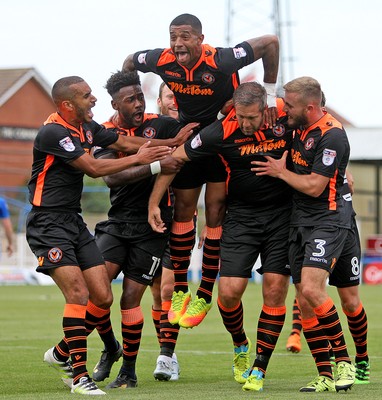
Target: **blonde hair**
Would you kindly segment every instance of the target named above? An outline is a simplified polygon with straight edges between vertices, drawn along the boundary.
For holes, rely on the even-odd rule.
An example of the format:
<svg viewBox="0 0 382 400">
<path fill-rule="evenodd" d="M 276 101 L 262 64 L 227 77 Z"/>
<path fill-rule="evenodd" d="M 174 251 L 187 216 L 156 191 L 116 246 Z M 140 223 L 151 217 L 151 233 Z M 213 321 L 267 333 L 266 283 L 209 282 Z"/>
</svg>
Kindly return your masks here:
<svg viewBox="0 0 382 400">
<path fill-rule="evenodd" d="M 298 93 L 301 100 L 306 101 L 313 101 L 321 105 L 322 99 L 322 92 L 320 83 L 316 79 L 307 76 L 303 76 L 292 80 L 284 85 L 283 87 L 286 92 Z"/>
</svg>

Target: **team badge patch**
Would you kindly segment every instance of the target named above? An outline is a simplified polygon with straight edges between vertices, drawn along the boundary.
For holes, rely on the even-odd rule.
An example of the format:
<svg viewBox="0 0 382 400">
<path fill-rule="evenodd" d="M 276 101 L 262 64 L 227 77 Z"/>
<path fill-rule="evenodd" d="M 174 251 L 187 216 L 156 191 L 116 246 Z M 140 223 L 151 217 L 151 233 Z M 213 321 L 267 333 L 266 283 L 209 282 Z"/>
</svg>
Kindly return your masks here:
<svg viewBox="0 0 382 400">
<path fill-rule="evenodd" d="M 276 126 L 272 128 L 273 134 L 278 137 L 282 137 L 285 133 L 285 126 L 281 124 L 280 125 L 276 125 Z"/>
<path fill-rule="evenodd" d="M 73 143 L 71 138 L 67 136 L 59 141 L 59 145 L 65 150 L 69 152 L 71 152 L 75 150 L 75 147 Z"/>
<path fill-rule="evenodd" d="M 322 159 L 322 161 L 325 166 L 329 166 L 332 165 L 336 157 L 336 151 L 334 150 L 328 149 L 324 149 Z"/>
<path fill-rule="evenodd" d="M 86 135 L 85 133 L 88 143 L 91 144 L 93 143 L 93 135 L 91 131 L 86 131 Z"/>
<path fill-rule="evenodd" d="M 247 54 L 243 47 L 239 47 L 237 48 L 233 48 L 233 52 L 236 59 L 238 59 L 246 57 Z"/>
<path fill-rule="evenodd" d="M 51 248 L 48 253 L 48 258 L 52 263 L 56 263 L 60 261 L 62 258 L 62 252 L 60 248 L 54 247 L 55 248 Z"/>
<path fill-rule="evenodd" d="M 142 64 L 146 64 L 146 54 L 148 53 L 142 53 L 138 55 L 138 63 Z"/>
<path fill-rule="evenodd" d="M 314 140 L 313 138 L 309 138 L 306 142 L 304 146 L 304 147 L 306 150 L 310 150 L 313 146 L 314 144 Z"/>
<path fill-rule="evenodd" d="M 204 73 L 201 78 L 204 83 L 208 84 L 212 84 L 215 80 L 214 76 L 212 74 L 208 73 Z"/>
<path fill-rule="evenodd" d="M 149 127 L 145 129 L 143 133 L 143 136 L 149 139 L 154 138 L 156 135 L 156 131 L 153 127 Z"/>
<path fill-rule="evenodd" d="M 202 144 L 202 142 L 199 134 L 197 135 L 192 139 L 191 144 L 191 148 L 195 149 L 196 148 L 201 146 Z"/>
</svg>

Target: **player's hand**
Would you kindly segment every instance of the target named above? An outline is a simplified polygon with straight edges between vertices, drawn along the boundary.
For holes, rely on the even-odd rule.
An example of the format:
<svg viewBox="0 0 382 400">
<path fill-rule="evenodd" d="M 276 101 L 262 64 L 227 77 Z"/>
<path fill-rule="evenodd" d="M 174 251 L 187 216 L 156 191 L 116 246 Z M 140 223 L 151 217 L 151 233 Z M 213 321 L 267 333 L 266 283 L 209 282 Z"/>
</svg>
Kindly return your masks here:
<svg viewBox="0 0 382 400">
<path fill-rule="evenodd" d="M 201 124 L 196 122 L 191 122 L 193 123 L 189 123 L 182 128 L 174 139 L 174 146 L 178 147 L 180 146 L 187 141 L 187 140 L 192 134 L 194 129 L 196 128 Z"/>
<path fill-rule="evenodd" d="M 271 108 L 266 108 L 264 112 L 264 122 L 270 127 L 275 126 L 277 125 L 278 113 L 277 107 L 269 107 Z"/>
<path fill-rule="evenodd" d="M 11 257 L 14 251 L 13 246 L 12 244 L 8 244 L 8 245 L 6 249 L 8 256 L 9 257 Z"/>
<path fill-rule="evenodd" d="M 221 114 L 226 116 L 232 110 L 233 106 L 233 100 L 231 99 L 225 103 L 220 111 Z"/>
<path fill-rule="evenodd" d="M 161 169 L 161 173 L 164 174 L 171 174 L 178 173 L 184 164 L 184 161 L 178 158 L 175 158 L 171 156 L 167 156 L 167 157 L 160 161 Z"/>
<path fill-rule="evenodd" d="M 167 146 L 161 146 L 149 147 L 151 142 L 149 141 L 148 141 L 141 146 L 138 151 L 137 154 L 139 164 L 148 164 L 154 161 L 163 159 L 167 156 L 171 154 L 172 150 L 173 149 Z"/>
<path fill-rule="evenodd" d="M 250 169 L 258 175 L 261 176 L 266 175 L 278 178 L 282 175 L 283 172 L 286 168 L 286 159 L 289 151 L 285 151 L 280 159 L 275 159 L 269 156 L 265 156 L 267 162 L 259 161 L 252 161 L 251 164 L 257 166 Z"/>
<path fill-rule="evenodd" d="M 354 193 L 354 178 L 351 172 L 347 169 L 346 170 L 346 177 L 348 185 L 351 195 L 355 194 Z"/>
<path fill-rule="evenodd" d="M 154 231 L 160 233 L 164 233 L 167 229 L 164 222 L 162 221 L 160 208 L 157 206 L 149 206 L 148 217 L 148 222 Z"/>
</svg>

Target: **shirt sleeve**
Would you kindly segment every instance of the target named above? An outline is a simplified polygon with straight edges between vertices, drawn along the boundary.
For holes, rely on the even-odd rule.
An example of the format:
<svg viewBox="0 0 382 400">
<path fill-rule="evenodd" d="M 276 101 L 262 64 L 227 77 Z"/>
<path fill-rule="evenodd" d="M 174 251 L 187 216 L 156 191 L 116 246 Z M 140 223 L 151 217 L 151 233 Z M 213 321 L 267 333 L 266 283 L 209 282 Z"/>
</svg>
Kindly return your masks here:
<svg viewBox="0 0 382 400">
<path fill-rule="evenodd" d="M 71 162 L 83 155 L 85 152 L 78 140 L 74 140 L 66 128 L 57 124 L 47 124 L 40 131 L 38 137 L 35 142 L 36 149 L 44 153 L 50 154 L 61 159 L 66 163 Z"/>
<path fill-rule="evenodd" d="M 184 144 L 184 148 L 187 156 L 190 160 L 194 160 L 205 156 L 214 155 L 218 154 L 221 148 L 223 140 L 222 139 L 223 131 L 221 121 L 216 121 L 200 131 L 194 138 L 190 139 Z"/>
<path fill-rule="evenodd" d="M 164 49 L 157 48 L 152 50 L 145 50 L 136 52 L 133 56 L 133 62 L 136 69 L 144 73 L 150 72 L 157 73 L 157 66 L 159 58 L 162 53 Z"/>
<path fill-rule="evenodd" d="M 111 129 L 107 129 L 103 126 L 93 121 L 92 130 L 94 138 L 94 142 L 93 145 L 96 146 L 105 148 L 116 142 L 118 139 L 118 134 L 115 130 Z"/>
<path fill-rule="evenodd" d="M 333 128 L 324 135 L 318 144 L 315 157 L 311 171 L 318 174 L 331 178 L 333 177 L 338 169 L 340 162 L 346 153 L 347 145 L 347 140 L 346 135 L 343 130 L 337 128 Z"/>
<path fill-rule="evenodd" d="M 252 48 L 248 42 L 243 42 L 231 48 L 216 48 L 217 52 L 215 56 L 215 60 L 220 70 L 227 74 L 231 74 L 248 65 L 254 62 L 254 54 Z"/>
</svg>

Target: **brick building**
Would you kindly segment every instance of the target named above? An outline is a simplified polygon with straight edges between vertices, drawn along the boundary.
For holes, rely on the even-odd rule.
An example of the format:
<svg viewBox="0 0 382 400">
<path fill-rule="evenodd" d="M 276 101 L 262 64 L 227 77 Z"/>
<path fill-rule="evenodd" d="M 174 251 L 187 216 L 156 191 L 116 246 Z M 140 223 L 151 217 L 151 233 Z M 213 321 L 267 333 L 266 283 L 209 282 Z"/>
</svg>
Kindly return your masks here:
<svg viewBox="0 0 382 400">
<path fill-rule="evenodd" d="M 0 186 L 23 186 L 30 177 L 33 141 L 39 128 L 48 115 L 56 110 L 50 94 L 51 87 L 34 68 L 20 68 L 18 69 L 0 69 Z"/>
</svg>

